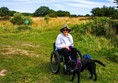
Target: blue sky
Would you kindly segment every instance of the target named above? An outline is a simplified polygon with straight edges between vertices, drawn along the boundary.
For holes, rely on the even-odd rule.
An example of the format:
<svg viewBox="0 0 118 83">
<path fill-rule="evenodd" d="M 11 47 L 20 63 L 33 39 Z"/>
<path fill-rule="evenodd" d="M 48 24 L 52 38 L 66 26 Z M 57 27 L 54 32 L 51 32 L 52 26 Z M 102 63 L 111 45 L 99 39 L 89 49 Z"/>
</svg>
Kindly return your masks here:
<svg viewBox="0 0 118 83">
<path fill-rule="evenodd" d="M 117 5 L 112 2 L 115 0 L 0 0 L 0 7 L 6 7 L 10 9 L 8 10 L 14 10 L 20 12 L 27 12 L 32 13 L 41 6 L 46 6 L 56 11 L 58 10 L 69 11 L 71 14 L 82 15 L 90 14 L 91 9 L 97 7 L 103 7 L 104 5 L 110 7 L 108 6 L 113 6 Z"/>
</svg>

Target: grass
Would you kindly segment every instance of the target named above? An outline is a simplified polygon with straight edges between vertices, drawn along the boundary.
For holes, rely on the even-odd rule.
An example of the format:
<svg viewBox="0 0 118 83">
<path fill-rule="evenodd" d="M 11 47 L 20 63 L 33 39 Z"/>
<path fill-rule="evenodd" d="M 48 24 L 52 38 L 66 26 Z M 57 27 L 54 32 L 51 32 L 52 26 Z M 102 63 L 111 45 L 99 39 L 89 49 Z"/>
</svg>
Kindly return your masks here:
<svg viewBox="0 0 118 83">
<path fill-rule="evenodd" d="M 27 31 L 18 32 L 16 28 L 17 26 L 12 25 L 9 21 L 1 21 L 0 24 L 0 70 L 6 69 L 7 71 L 5 76 L 0 76 L 0 83 L 77 83 L 77 75 L 75 78 L 74 82 L 70 82 L 69 80 L 70 80 L 72 76 L 71 74 L 67 75 L 63 75 L 63 67 L 61 66 L 60 72 L 57 74 L 53 74 L 50 70 L 50 63 L 49 65 L 50 59 L 50 55 L 53 49 L 52 45 L 55 41 L 56 37 L 60 32 L 59 31 L 61 26 L 66 23 L 70 26 L 77 24 L 83 23 L 87 22 L 84 20 L 82 20 L 86 18 L 70 18 L 67 17 L 63 18 L 50 18 L 48 24 L 45 22 L 43 18 L 33 18 L 33 24 L 31 25 L 32 29 Z M 106 57 L 102 51 L 105 51 L 105 54 L 109 54 L 107 52 L 108 50 L 113 48 L 113 45 L 109 42 L 111 41 L 103 37 L 97 37 L 93 35 L 88 34 L 84 35 L 80 34 L 77 35 L 76 33 L 72 32 L 73 38 L 74 36 L 75 47 L 79 49 L 82 53 L 82 54 L 89 53 L 93 59 L 97 59 L 103 62 L 106 66 L 105 68 L 98 64 L 97 65 L 97 69 L 98 79 L 96 83 L 117 83 L 118 81 L 118 73 L 117 75 L 118 69 L 118 65 L 117 63 L 113 62 Z M 81 83 L 95 83 L 93 80 L 89 79 L 89 75 L 88 71 L 85 70 L 85 71 L 81 73 Z"/>
<path fill-rule="evenodd" d="M 50 70 L 50 63 L 49 65 L 50 58 L 50 54 L 52 50 L 52 44 L 55 40 L 57 35 L 59 32 L 55 30 L 56 31 L 42 31 L 44 32 L 36 31 L 30 31 L 18 33 L 14 33 L 0 34 L 0 48 L 1 46 L 0 53 L 0 70 L 5 69 L 7 70 L 6 76 L 0 77 L 0 83 L 71 83 L 69 81 L 72 75 L 63 75 L 62 66 L 60 71 L 57 75 L 52 73 Z M 97 50 L 97 48 L 95 44 L 99 44 L 101 48 L 102 47 L 102 43 L 100 41 L 106 42 L 106 40 L 101 38 L 102 39 L 93 37 L 95 36 L 89 36 L 91 37 L 92 37 L 92 41 L 90 38 L 87 38 L 88 36 L 84 36 L 80 41 L 75 39 L 75 43 L 77 48 L 80 49 L 83 53 L 87 53 L 86 52 L 91 54 L 92 58 L 100 60 L 106 64 L 106 66 L 105 68 L 100 65 L 97 64 L 98 81 L 95 83 L 117 83 L 118 79 L 118 73 L 117 75 L 118 69 L 118 64 L 110 61 L 103 55 L 99 55 L 99 52 L 95 50 Z M 89 75 L 87 71 L 85 71 L 81 73 L 81 82 L 84 83 L 94 83 L 94 81 L 89 79 L 88 78 Z M 76 77 L 73 83 L 77 83 L 77 75 Z M 108 41 L 107 42 L 105 45 L 106 46 L 109 44 Z M 85 37 L 85 41 L 84 39 Z"/>
</svg>

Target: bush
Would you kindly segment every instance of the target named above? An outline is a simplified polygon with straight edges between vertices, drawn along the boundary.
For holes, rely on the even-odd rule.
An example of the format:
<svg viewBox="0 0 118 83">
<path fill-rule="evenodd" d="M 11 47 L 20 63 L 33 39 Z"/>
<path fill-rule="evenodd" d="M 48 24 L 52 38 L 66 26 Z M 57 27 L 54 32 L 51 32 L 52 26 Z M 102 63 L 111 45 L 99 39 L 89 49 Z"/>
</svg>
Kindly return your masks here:
<svg viewBox="0 0 118 83">
<path fill-rule="evenodd" d="M 112 23 L 112 28 L 115 29 L 117 35 L 118 33 L 118 20 L 113 20 Z"/>
<path fill-rule="evenodd" d="M 6 17 L 0 17 L 0 20 L 9 20 L 11 18 L 8 16 L 4 16 Z"/>
<path fill-rule="evenodd" d="M 118 19 L 118 12 L 117 12 L 112 15 L 112 19 Z"/>
<path fill-rule="evenodd" d="M 44 17 L 44 19 L 48 25 L 50 17 L 47 15 Z"/>
<path fill-rule="evenodd" d="M 15 13 L 13 17 L 10 21 L 14 24 L 16 25 L 20 25 L 24 24 L 25 19 L 24 18 L 20 13 Z"/>
<path fill-rule="evenodd" d="M 85 23 L 87 24 L 83 24 L 79 25 L 77 24 L 73 26 L 72 27 L 72 31 L 77 34 L 84 34 L 89 31 L 88 30 L 88 29 L 91 25 L 91 23 Z"/>
<path fill-rule="evenodd" d="M 110 29 L 110 25 L 109 24 L 111 20 L 108 18 L 102 17 L 101 19 L 100 17 L 98 18 L 93 19 L 93 21 L 90 28 L 91 28 L 91 33 L 96 35 L 97 36 L 104 36 L 109 34 L 109 31 L 112 31 Z"/>
<path fill-rule="evenodd" d="M 71 28 L 76 32 L 77 32 L 81 34 L 85 34 L 87 32 L 93 34 L 97 36 L 103 36 L 109 38 L 110 38 L 117 34 L 118 32 L 118 27 L 117 29 L 118 25 L 118 22 L 116 21 L 112 21 L 112 19 L 105 17 L 98 17 L 100 18 L 95 18 L 91 21 L 85 24 L 77 25 L 75 25 Z"/>
<path fill-rule="evenodd" d="M 26 26 L 25 21 L 28 20 L 28 25 L 32 24 L 32 19 L 28 17 L 24 17 L 23 15 L 19 13 L 15 13 L 12 19 L 10 20 L 13 24 L 18 25 L 24 25 L 25 24 Z"/>
<path fill-rule="evenodd" d="M 111 60 L 115 62 L 118 62 L 118 48 L 117 50 L 118 44 L 118 38 L 117 34 L 118 28 L 118 22 L 113 20 L 109 18 L 103 17 L 105 18 L 98 17 L 100 18 L 96 18 L 89 22 L 85 24 L 78 25 L 74 25 L 72 28 L 72 34 L 73 32 L 77 40 L 81 40 L 83 43 L 83 40 L 86 40 L 85 36 L 83 39 L 81 36 L 82 35 L 87 35 L 88 37 L 88 33 L 90 35 L 101 36 L 106 38 L 106 40 L 108 40 L 110 44 L 113 44 L 111 45 L 115 47 L 109 50 L 110 49 L 106 47 L 108 46 L 104 47 L 103 47 L 98 50 L 101 55 L 105 55 Z M 93 39 L 89 40 L 92 41 L 92 40 Z M 104 46 L 104 45 L 102 42 L 103 46 Z M 88 41 L 87 42 L 89 45 Z M 93 44 L 92 42 L 91 44 Z"/>
<path fill-rule="evenodd" d="M 31 28 L 31 27 L 23 25 L 21 26 L 20 26 L 16 29 L 19 31 L 24 31 L 32 29 Z"/>
<path fill-rule="evenodd" d="M 117 47 L 118 47 L 118 36 L 114 36 L 116 37 L 113 37 L 111 41 L 114 46 Z"/>
</svg>

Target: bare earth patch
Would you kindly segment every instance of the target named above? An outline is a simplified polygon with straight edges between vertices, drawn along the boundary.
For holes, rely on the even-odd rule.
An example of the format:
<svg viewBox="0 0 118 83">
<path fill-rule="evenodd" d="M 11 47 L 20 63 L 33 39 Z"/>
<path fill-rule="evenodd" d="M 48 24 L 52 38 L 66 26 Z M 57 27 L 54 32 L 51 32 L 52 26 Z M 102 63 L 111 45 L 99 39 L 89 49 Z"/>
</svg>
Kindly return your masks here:
<svg viewBox="0 0 118 83">
<path fill-rule="evenodd" d="M 6 69 L 2 69 L 0 72 L 0 76 L 5 76 L 7 72 L 7 70 Z"/>
<path fill-rule="evenodd" d="M 9 46 L 5 46 L 4 49 L 1 50 L 5 50 L 1 53 L 4 55 L 18 55 L 16 54 L 21 55 L 32 56 L 30 57 L 34 56 L 32 57 L 38 57 L 39 55 L 33 51 L 26 50 L 17 48 L 15 47 Z"/>
<path fill-rule="evenodd" d="M 35 45 L 31 43 L 30 43 L 25 42 L 21 44 L 21 46 L 34 48 L 40 47 L 37 45 Z"/>
</svg>

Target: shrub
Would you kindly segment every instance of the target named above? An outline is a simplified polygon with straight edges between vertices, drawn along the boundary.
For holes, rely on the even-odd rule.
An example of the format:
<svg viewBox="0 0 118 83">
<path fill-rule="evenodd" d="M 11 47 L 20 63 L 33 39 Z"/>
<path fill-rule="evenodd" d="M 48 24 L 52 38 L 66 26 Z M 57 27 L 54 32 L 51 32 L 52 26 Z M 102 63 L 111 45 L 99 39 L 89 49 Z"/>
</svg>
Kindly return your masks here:
<svg viewBox="0 0 118 83">
<path fill-rule="evenodd" d="M 13 24 L 18 25 L 24 25 L 26 20 L 28 20 L 28 25 L 32 24 L 32 19 L 28 17 L 24 17 L 23 15 L 19 13 L 15 13 L 12 19 L 10 20 Z"/>
<path fill-rule="evenodd" d="M 112 19 L 105 17 L 98 17 L 100 18 L 95 18 L 91 21 L 85 24 L 78 25 L 74 25 L 72 28 L 74 31 L 79 33 L 84 34 L 87 32 L 88 32 L 97 36 L 103 36 L 109 38 L 110 38 L 118 33 L 118 27 L 117 29 L 118 25 L 118 22 L 116 21 L 112 21 Z"/>
<path fill-rule="evenodd" d="M 77 34 L 86 34 L 84 33 L 88 32 L 89 29 L 88 29 L 91 25 L 91 23 L 85 23 L 87 24 L 83 24 L 79 25 L 77 24 L 73 26 L 72 27 L 72 31 Z"/>
<path fill-rule="evenodd" d="M 30 28 L 32 27 L 21 25 L 23 26 L 20 26 L 16 29 L 19 31 L 24 31 L 32 29 Z"/>
<path fill-rule="evenodd" d="M 88 35 L 90 32 L 90 35 L 101 36 L 107 38 L 105 39 L 112 42 L 108 42 L 114 46 L 114 48 L 109 51 L 109 48 L 105 47 L 100 48 L 102 49 L 97 50 L 104 55 L 108 56 L 109 59 L 113 61 L 118 62 L 118 48 L 117 50 L 118 44 L 118 38 L 117 34 L 118 30 L 117 26 L 118 28 L 118 23 L 117 21 L 113 21 L 112 19 L 104 17 L 105 18 L 98 17 L 100 18 L 96 18 L 89 22 L 85 24 L 78 25 L 74 25 L 72 28 L 72 32 L 73 32 L 77 40 L 80 39 L 78 40 L 82 40 L 82 43 L 85 38 L 86 40 L 85 36 L 83 39 L 81 36 L 82 35 Z M 104 45 L 103 42 L 102 44 Z M 92 42 L 91 44 L 93 44 Z"/>
<path fill-rule="evenodd" d="M 117 12 L 112 15 L 112 19 L 118 19 L 118 12 Z"/>
<path fill-rule="evenodd" d="M 109 19 L 111 18 L 106 18 L 104 17 L 100 18 L 101 17 L 97 18 L 93 19 L 93 21 L 90 28 L 91 28 L 91 33 L 96 35 L 99 36 L 104 36 L 109 34 L 109 31 L 111 31 L 110 28 L 111 28 L 109 24 L 111 20 Z"/>
<path fill-rule="evenodd" d="M 114 36 L 116 37 L 113 37 L 111 41 L 114 46 L 117 47 L 118 47 L 118 36 Z"/>
<path fill-rule="evenodd" d="M 48 25 L 48 23 L 50 18 L 47 14 L 44 18 L 44 19 Z"/>
<path fill-rule="evenodd" d="M 10 21 L 14 24 L 16 25 L 20 25 L 24 24 L 25 19 L 24 18 L 20 13 L 15 13 L 13 17 Z"/>
<path fill-rule="evenodd" d="M 115 29 L 117 35 L 118 33 L 118 20 L 113 20 L 112 23 L 112 28 Z"/>
</svg>

